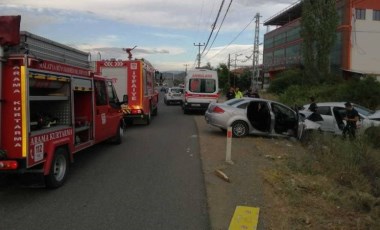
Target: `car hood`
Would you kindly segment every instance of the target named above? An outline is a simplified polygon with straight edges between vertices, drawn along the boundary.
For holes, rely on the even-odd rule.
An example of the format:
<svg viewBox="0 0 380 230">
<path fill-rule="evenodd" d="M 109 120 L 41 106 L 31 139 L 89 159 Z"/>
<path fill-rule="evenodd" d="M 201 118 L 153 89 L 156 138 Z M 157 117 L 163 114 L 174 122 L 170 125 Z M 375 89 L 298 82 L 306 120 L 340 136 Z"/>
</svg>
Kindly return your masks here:
<svg viewBox="0 0 380 230">
<path fill-rule="evenodd" d="M 308 119 L 305 119 L 304 122 L 306 130 L 317 130 L 319 129 L 321 125 Z"/>
<path fill-rule="evenodd" d="M 376 120 L 380 121 L 380 110 L 376 110 L 378 111 L 374 111 L 376 112 L 368 116 L 368 118 L 372 120 Z"/>
</svg>

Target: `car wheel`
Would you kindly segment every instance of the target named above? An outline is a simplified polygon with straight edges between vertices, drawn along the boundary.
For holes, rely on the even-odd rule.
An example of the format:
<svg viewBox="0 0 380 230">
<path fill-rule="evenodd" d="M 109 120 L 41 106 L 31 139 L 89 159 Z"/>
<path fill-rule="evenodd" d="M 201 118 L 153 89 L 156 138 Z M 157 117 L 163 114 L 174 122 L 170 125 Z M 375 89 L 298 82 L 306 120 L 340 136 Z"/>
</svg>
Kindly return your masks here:
<svg viewBox="0 0 380 230">
<path fill-rule="evenodd" d="M 185 105 L 183 103 L 182 105 L 182 109 L 184 114 L 187 114 L 188 112 L 188 110 L 187 110 Z"/>
<path fill-rule="evenodd" d="M 231 125 L 232 129 L 232 133 L 234 137 L 242 137 L 247 135 L 248 133 L 248 125 L 243 121 L 236 121 Z"/>
<path fill-rule="evenodd" d="M 55 152 L 52 161 L 50 169 L 49 174 L 45 176 L 45 183 L 48 188 L 57 188 L 61 186 L 65 181 L 66 180 L 69 169 L 69 165 L 68 154 L 65 148 L 58 148 Z"/>
</svg>

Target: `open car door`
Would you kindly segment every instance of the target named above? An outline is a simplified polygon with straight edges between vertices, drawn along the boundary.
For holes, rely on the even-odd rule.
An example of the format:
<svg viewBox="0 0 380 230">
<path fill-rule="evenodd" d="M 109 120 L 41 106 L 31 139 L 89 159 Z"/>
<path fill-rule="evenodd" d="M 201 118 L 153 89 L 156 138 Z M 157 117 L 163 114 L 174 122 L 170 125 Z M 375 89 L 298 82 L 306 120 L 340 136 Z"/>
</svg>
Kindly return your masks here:
<svg viewBox="0 0 380 230">
<path fill-rule="evenodd" d="M 272 129 L 271 128 L 272 118 L 271 120 L 271 115 L 267 102 L 261 101 L 252 101 L 248 104 L 247 109 L 247 117 L 250 123 L 254 129 L 259 131 L 262 132 L 270 133 Z"/>
</svg>

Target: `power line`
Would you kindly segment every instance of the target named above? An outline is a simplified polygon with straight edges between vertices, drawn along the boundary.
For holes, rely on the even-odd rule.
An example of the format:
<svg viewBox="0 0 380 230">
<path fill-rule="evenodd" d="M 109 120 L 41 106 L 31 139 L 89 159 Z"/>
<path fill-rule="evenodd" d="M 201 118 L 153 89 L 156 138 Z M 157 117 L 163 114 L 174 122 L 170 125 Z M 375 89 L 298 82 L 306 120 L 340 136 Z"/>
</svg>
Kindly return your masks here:
<svg viewBox="0 0 380 230">
<path fill-rule="evenodd" d="M 225 0 L 223 0 L 220 6 L 218 13 L 214 22 L 212 25 L 212 29 L 209 36 L 205 46 L 203 50 L 201 55 L 203 55 L 204 52 L 207 47 L 211 37 L 214 31 L 219 17 L 224 4 Z"/>
<path fill-rule="evenodd" d="M 216 39 L 223 24 L 228 13 L 233 0 L 230 0 L 230 2 L 227 9 L 225 13 L 222 21 L 216 34 L 211 44 L 206 53 L 207 54 L 202 55 L 205 56 L 206 56 L 212 47 Z"/>
<path fill-rule="evenodd" d="M 254 19 L 255 21 L 255 17 L 253 17 L 251 21 L 245 26 L 243 30 L 239 32 L 237 36 L 226 46 L 212 57 L 207 60 L 210 60 L 214 58 L 221 52 L 227 48 L 242 34 L 253 21 Z"/>
</svg>

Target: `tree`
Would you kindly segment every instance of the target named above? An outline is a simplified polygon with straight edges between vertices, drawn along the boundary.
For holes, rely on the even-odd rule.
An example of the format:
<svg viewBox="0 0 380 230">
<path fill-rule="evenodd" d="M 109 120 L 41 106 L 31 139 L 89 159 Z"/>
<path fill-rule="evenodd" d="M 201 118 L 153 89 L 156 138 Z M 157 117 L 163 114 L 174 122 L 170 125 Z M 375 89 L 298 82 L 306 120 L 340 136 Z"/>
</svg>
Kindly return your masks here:
<svg viewBox="0 0 380 230">
<path fill-rule="evenodd" d="M 336 8 L 336 0 L 302 0 L 302 7 L 301 30 L 301 37 L 303 38 L 302 49 L 305 70 L 305 74 L 309 83 L 312 84 L 317 84 L 325 81 L 330 74 L 330 54 L 336 39 L 336 31 L 338 24 L 338 16 Z"/>
<path fill-rule="evenodd" d="M 220 63 L 216 70 L 218 74 L 219 82 L 219 87 L 223 89 L 226 93 L 226 89 L 227 91 L 229 86 L 228 79 L 228 73 L 229 71 L 227 65 L 223 63 Z"/>
<path fill-rule="evenodd" d="M 201 69 L 206 69 L 213 70 L 213 66 L 212 68 L 210 61 L 209 63 L 208 61 L 206 65 L 201 67 Z"/>
</svg>

